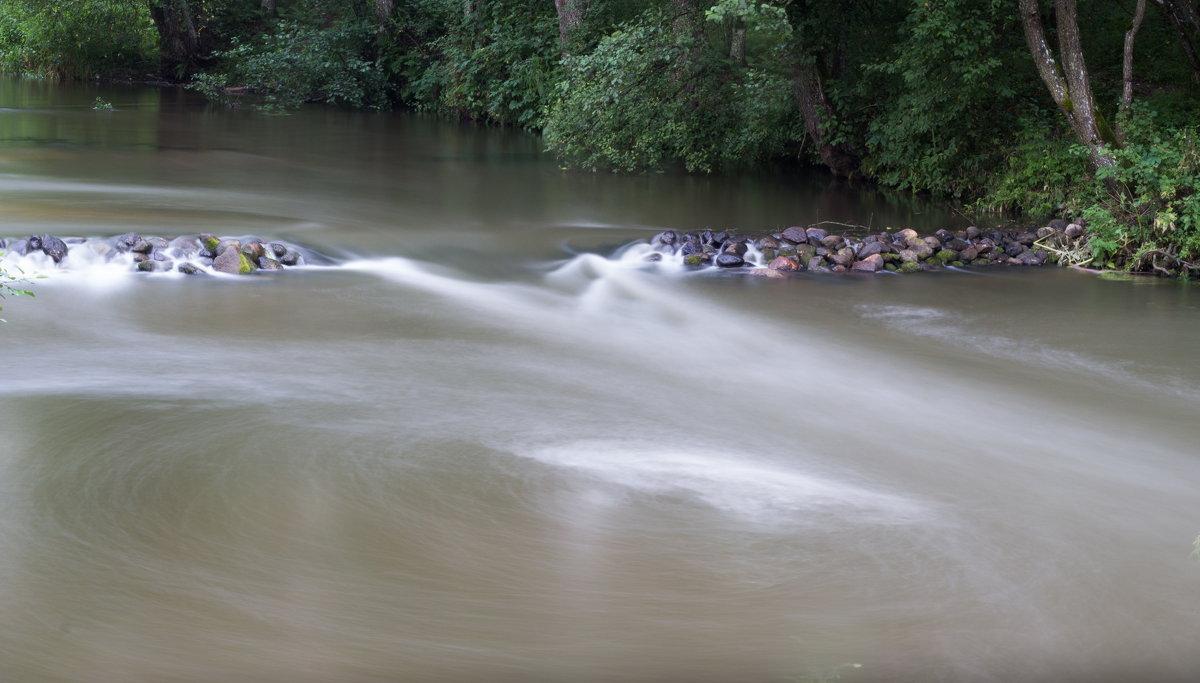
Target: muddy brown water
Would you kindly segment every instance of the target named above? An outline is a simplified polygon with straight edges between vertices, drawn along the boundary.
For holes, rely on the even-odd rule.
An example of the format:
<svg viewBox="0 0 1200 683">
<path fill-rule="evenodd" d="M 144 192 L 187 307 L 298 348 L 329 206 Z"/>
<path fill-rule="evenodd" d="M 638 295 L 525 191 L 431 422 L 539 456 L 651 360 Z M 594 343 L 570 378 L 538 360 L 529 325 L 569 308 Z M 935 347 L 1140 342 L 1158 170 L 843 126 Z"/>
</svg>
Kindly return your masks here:
<svg viewBox="0 0 1200 683">
<path fill-rule="evenodd" d="M 285 117 L 210 107 L 176 91 L 35 83 L 0 79 L 0 235 L 251 234 L 298 243 L 331 256 L 332 264 L 258 278 L 141 276 L 101 263 L 6 259 L 36 275 L 36 298 L 5 300 L 0 359 L 0 679 L 8 681 L 671 681 L 1186 680 L 1200 671 L 1200 562 L 1188 556 L 1200 527 L 1200 289 L 1158 280 L 1117 282 L 1057 269 L 950 271 L 909 276 L 800 276 L 782 281 L 647 265 L 625 244 L 666 228 L 773 229 L 823 220 L 931 230 L 958 220 L 940 208 L 796 174 L 703 178 L 602 176 L 561 172 L 529 135 L 459 126 L 417 116 L 310 109 Z M 113 111 L 91 110 L 96 95 L 113 102 Z"/>
</svg>

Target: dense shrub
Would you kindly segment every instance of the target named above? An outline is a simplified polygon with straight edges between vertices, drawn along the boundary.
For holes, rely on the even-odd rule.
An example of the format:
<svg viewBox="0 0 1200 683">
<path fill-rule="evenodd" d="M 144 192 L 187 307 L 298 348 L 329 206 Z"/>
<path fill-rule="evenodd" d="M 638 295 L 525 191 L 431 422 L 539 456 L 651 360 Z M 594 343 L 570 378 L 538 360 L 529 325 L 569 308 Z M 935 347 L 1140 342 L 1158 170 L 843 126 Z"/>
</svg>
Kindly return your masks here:
<svg viewBox="0 0 1200 683">
<path fill-rule="evenodd" d="M 40 1 L 6 2 L 0 14 L 0 68 L 9 71 L 66 78 L 87 78 L 98 75 L 121 75 L 151 71 L 155 65 L 156 35 L 146 3 L 135 0 L 69 0 L 61 2 Z"/>
<path fill-rule="evenodd" d="M 279 21 L 273 31 L 249 41 L 233 40 L 232 47 L 217 54 L 221 68 L 198 76 L 193 83 L 194 87 L 212 98 L 224 101 L 244 91 L 262 98 L 268 108 L 290 108 L 305 102 L 326 102 L 361 107 L 381 107 L 386 105 L 388 88 L 383 72 L 369 55 L 374 45 L 374 29 L 367 21 L 345 19 L 326 27 L 313 22 Z"/>
</svg>

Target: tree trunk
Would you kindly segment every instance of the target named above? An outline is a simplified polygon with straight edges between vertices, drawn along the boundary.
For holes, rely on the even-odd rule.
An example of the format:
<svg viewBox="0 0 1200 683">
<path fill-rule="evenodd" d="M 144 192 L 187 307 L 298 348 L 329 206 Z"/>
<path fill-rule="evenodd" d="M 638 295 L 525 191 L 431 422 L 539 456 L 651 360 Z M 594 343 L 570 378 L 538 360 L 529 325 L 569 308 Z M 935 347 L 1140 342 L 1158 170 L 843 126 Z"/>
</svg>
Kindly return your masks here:
<svg viewBox="0 0 1200 683">
<path fill-rule="evenodd" d="M 683 47 L 674 71 L 674 79 L 685 87 L 689 87 L 688 80 L 692 69 L 699 56 L 700 42 L 700 28 L 696 0 L 671 0 L 676 11 L 672 24 L 672 28 L 677 43 Z"/>
<path fill-rule="evenodd" d="M 160 36 L 160 67 L 166 76 L 181 80 L 190 75 L 200 58 L 200 43 L 188 0 L 152 0 L 150 7 L 151 17 Z"/>
<path fill-rule="evenodd" d="M 560 52 L 564 58 L 571 53 L 572 35 L 581 25 L 587 9 L 587 0 L 554 0 L 558 16 Z"/>
<path fill-rule="evenodd" d="M 1200 85 L 1200 15 L 1193 3 L 1188 0 L 1156 0 L 1157 4 L 1164 13 L 1168 21 L 1176 31 L 1181 47 L 1192 70 L 1196 82 Z"/>
<path fill-rule="evenodd" d="M 1019 0 L 1019 7 L 1024 33 L 1032 56 L 1039 72 L 1057 106 L 1067 119 L 1080 142 L 1087 148 L 1090 160 L 1096 169 L 1114 166 L 1114 160 L 1105 147 L 1105 141 L 1100 128 L 1079 35 L 1075 0 L 1055 0 L 1056 20 L 1062 64 L 1061 70 L 1046 39 L 1037 0 Z M 1114 180 L 1106 179 L 1105 183 L 1111 191 L 1120 192 Z"/>
<path fill-rule="evenodd" d="M 394 0 L 375 0 L 375 11 L 377 23 L 377 34 L 382 35 L 388 32 L 389 22 L 394 9 L 395 4 Z"/>
<path fill-rule="evenodd" d="M 791 74 L 794 96 L 803 118 L 806 132 L 816 147 L 822 161 L 834 175 L 841 177 L 850 177 L 859 169 L 859 158 L 841 145 L 830 144 L 825 128 L 833 118 L 833 111 L 824 95 L 822 83 L 814 65 L 810 64 L 798 64 L 792 68 Z"/>
<path fill-rule="evenodd" d="M 735 20 L 730 39 L 730 45 L 729 56 L 730 60 L 740 64 L 745 64 L 746 38 L 746 28 L 743 21 L 740 18 Z"/>
<path fill-rule="evenodd" d="M 274 16 L 276 13 L 276 0 L 261 0 L 260 9 L 263 14 L 269 16 Z"/>
<path fill-rule="evenodd" d="M 1137 0 L 1136 8 L 1130 29 L 1125 33 L 1123 53 L 1123 90 L 1117 120 L 1119 125 L 1128 116 L 1132 105 L 1133 87 L 1133 54 L 1134 42 L 1143 20 L 1146 2 L 1145 0 Z M 1118 129 L 1118 133 L 1123 137 L 1123 133 Z"/>
</svg>

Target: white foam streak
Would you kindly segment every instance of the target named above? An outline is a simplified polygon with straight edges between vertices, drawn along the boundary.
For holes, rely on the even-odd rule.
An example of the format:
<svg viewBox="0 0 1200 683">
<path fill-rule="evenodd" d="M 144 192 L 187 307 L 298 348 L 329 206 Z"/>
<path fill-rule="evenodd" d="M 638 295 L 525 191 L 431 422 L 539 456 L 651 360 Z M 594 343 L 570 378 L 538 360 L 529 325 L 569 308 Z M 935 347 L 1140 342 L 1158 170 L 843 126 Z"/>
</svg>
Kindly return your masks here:
<svg viewBox="0 0 1200 683">
<path fill-rule="evenodd" d="M 777 521 L 818 523 L 831 514 L 845 521 L 879 524 L 908 524 L 928 518 L 927 512 L 921 505 L 897 495 L 875 491 L 856 485 L 757 461 L 749 455 L 715 451 L 701 447 L 686 448 L 600 440 L 572 442 L 535 450 L 521 455 L 555 466 L 568 469 L 594 479 L 646 494 L 682 496 L 754 522 L 764 523 Z"/>
</svg>

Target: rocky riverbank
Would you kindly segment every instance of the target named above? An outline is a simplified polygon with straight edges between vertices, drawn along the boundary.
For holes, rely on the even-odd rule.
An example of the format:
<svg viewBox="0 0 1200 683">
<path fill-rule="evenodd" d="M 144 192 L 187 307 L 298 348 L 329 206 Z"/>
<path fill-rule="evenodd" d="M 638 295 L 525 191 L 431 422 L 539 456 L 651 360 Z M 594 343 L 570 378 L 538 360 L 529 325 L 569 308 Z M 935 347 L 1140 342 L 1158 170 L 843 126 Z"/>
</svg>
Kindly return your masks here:
<svg viewBox="0 0 1200 683">
<path fill-rule="evenodd" d="M 1085 229 L 1078 224 L 1057 220 L 1037 230 L 1003 231 L 971 227 L 957 231 L 939 230 L 930 235 L 922 235 L 911 229 L 859 234 L 853 232 L 837 233 L 818 226 L 797 226 L 772 234 L 740 235 L 725 231 L 663 232 L 652 237 L 650 260 L 660 260 L 668 256 L 679 258 L 688 266 L 714 266 L 724 268 L 765 267 L 767 275 L 805 271 L 824 272 L 895 272 L 908 273 L 944 267 L 1002 265 L 1035 266 L 1058 262 L 1060 256 L 1085 245 Z"/>
<path fill-rule="evenodd" d="M 190 275 L 206 273 L 246 274 L 258 271 L 273 271 L 306 264 L 305 252 L 297 246 L 281 242 L 268 242 L 255 237 L 221 237 L 208 233 L 167 238 L 130 232 L 115 237 L 103 238 L 58 237 L 53 235 L 33 235 L 23 238 L 0 239 L 0 250 L 27 257 L 40 255 L 57 265 L 66 260 L 85 262 L 122 263 L 139 272 L 164 272 L 175 271 Z"/>
</svg>

